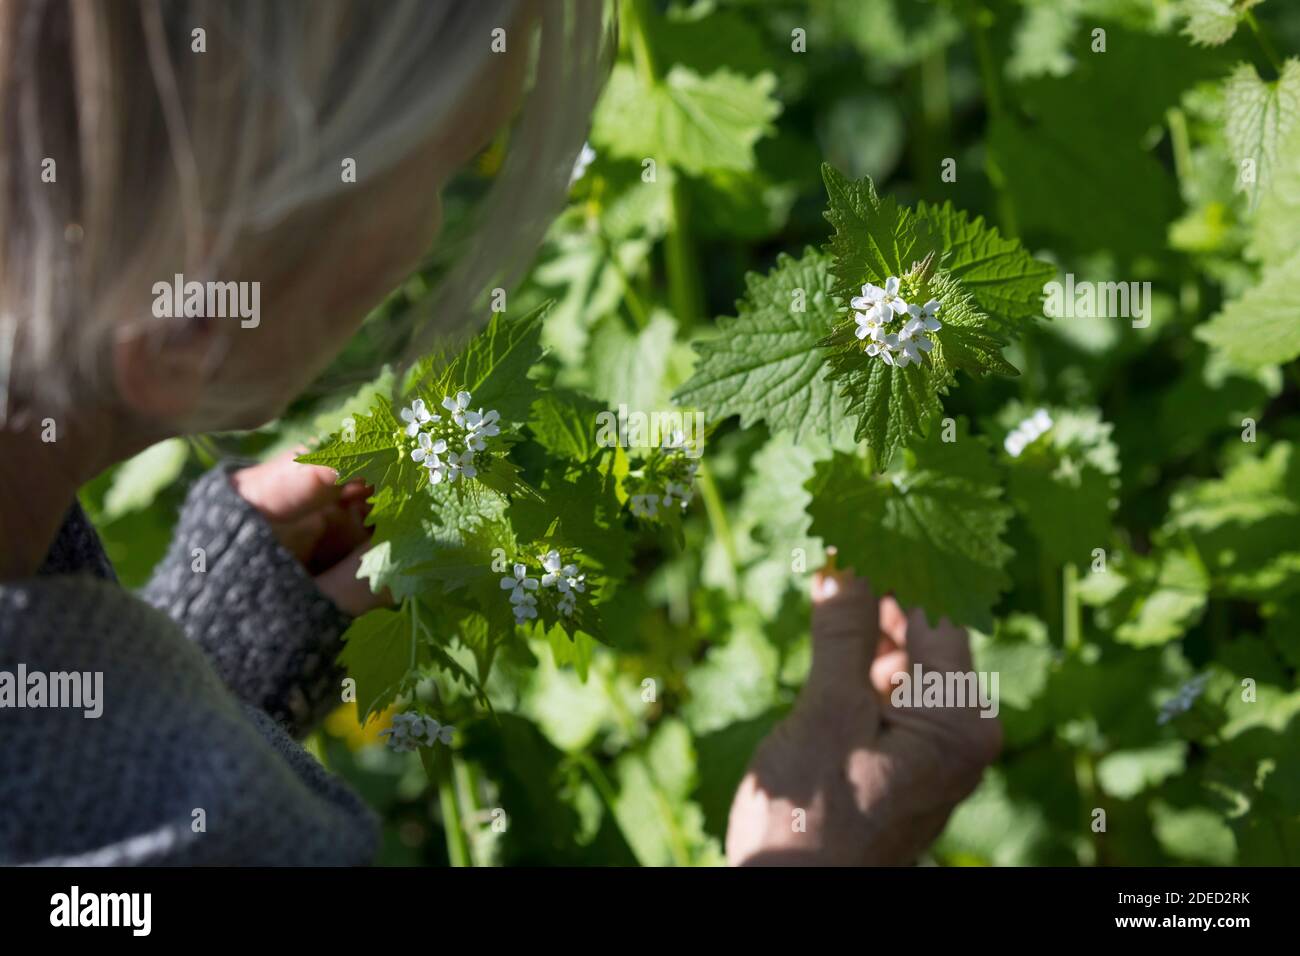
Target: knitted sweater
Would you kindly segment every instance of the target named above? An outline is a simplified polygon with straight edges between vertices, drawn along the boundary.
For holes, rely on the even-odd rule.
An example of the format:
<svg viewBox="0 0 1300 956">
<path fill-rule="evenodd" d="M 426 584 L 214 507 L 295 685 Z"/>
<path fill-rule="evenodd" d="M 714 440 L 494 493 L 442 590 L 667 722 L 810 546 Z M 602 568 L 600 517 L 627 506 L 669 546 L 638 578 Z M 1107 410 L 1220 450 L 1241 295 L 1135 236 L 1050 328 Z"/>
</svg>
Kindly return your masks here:
<svg viewBox="0 0 1300 956">
<path fill-rule="evenodd" d="M 224 466 L 208 473 L 190 490 L 170 549 L 139 598 L 120 588 L 93 528 L 74 504 L 37 578 L 0 584 L 0 864 L 179 864 L 344 865 L 368 863 L 376 853 L 377 829 L 372 813 L 352 791 L 330 775 L 290 737 L 302 733 L 339 701 L 340 676 L 333 664 L 347 619 L 322 595 L 296 559 L 278 544 L 267 522 L 235 492 Z M 61 700 L 54 700 L 58 673 L 80 672 L 87 698 L 99 673 L 103 686 L 95 706 L 49 706 L 73 698 L 66 682 Z M 33 674 L 46 674 L 46 706 L 33 706 Z M 16 686 L 19 673 L 27 674 L 27 689 Z"/>
</svg>

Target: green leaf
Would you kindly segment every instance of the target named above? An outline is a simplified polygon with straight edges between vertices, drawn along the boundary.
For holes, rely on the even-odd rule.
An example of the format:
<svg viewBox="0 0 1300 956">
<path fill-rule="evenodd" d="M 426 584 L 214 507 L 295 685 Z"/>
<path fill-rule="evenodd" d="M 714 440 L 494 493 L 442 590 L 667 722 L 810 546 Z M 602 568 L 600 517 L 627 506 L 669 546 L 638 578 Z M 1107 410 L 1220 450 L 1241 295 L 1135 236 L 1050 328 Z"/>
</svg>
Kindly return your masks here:
<svg viewBox="0 0 1300 956">
<path fill-rule="evenodd" d="M 1115 554 L 1104 571 L 1094 571 L 1082 579 L 1080 594 L 1083 601 L 1096 607 L 1096 619 L 1101 628 L 1113 631 L 1116 641 L 1139 648 L 1161 645 L 1182 637 L 1203 615 L 1209 591 L 1209 579 L 1203 562 L 1194 549 L 1174 543 L 1163 548 L 1150 557 L 1127 553 Z"/>
<path fill-rule="evenodd" d="M 1098 782 L 1103 792 L 1112 797 L 1123 800 L 1132 799 L 1143 791 L 1183 772 L 1186 763 L 1187 745 L 1184 740 L 1161 742 L 1147 747 L 1115 751 L 1108 754 L 1099 761 L 1096 769 Z"/>
<path fill-rule="evenodd" d="M 835 280 L 831 292 L 845 302 L 858 295 L 863 284 L 869 282 L 882 285 L 889 276 L 901 276 L 928 251 L 922 244 L 923 235 L 918 234 L 918 222 L 906 208 L 899 206 L 892 196 L 881 199 L 869 177 L 851 182 L 830 164 L 823 164 L 822 173 L 828 195 L 828 207 L 824 215 L 836 231 L 826 246 L 833 259 L 830 270 Z"/>
<path fill-rule="evenodd" d="M 1176 492 L 1171 498 L 1170 514 L 1163 533 L 1169 535 L 1185 534 L 1198 550 L 1218 590 L 1230 596 L 1259 600 L 1281 599 L 1300 590 L 1300 463 L 1291 442 L 1278 442 L 1261 458 L 1244 458 L 1232 466 L 1221 479 L 1196 482 Z"/>
<path fill-rule="evenodd" d="M 807 434 L 830 435 L 844 428 L 846 411 L 826 375 L 825 354 L 817 346 L 838 318 L 830 296 L 829 256 L 807 249 L 799 260 L 779 254 L 775 268 L 766 275 L 746 274 L 746 296 L 737 303 L 737 316 L 718 318 L 719 336 L 695 343 L 699 358 L 693 376 L 674 394 L 674 402 L 702 410 L 713 423 L 733 414 L 739 415 L 742 428 L 764 422 L 773 430 L 789 430 L 796 439 Z"/>
<path fill-rule="evenodd" d="M 396 611 L 381 608 L 370 611 L 353 621 L 343 636 L 344 646 L 338 660 L 356 682 L 357 708 L 363 722 L 370 716 L 388 706 L 398 693 L 413 663 L 418 663 L 417 652 L 412 646 L 414 637 L 412 623 L 406 610 Z"/>
<path fill-rule="evenodd" d="M 543 499 L 516 499 L 512 503 L 508 514 L 520 542 L 538 541 L 547 538 L 552 524 L 558 521 L 558 531 L 552 542 L 579 549 L 587 561 L 610 583 L 620 581 L 630 573 L 631 538 L 624 525 L 616 478 L 597 461 L 569 471 L 562 465 L 553 466 L 546 476 L 542 486 Z"/>
<path fill-rule="evenodd" d="M 631 331 L 619 317 L 613 316 L 602 322 L 593 333 L 585 370 L 588 381 L 582 382 L 582 390 L 616 408 L 625 404 L 631 411 L 647 411 L 668 407 L 671 388 L 670 375 L 674 350 L 682 347 L 676 342 L 677 322 L 665 312 L 655 311 L 645 328 Z"/>
<path fill-rule="evenodd" d="M 1288 363 L 1300 355 L 1300 322 L 1296 319 L 1300 273 L 1300 252 L 1287 261 L 1265 272 L 1260 282 L 1237 298 L 1227 303 L 1222 310 L 1195 330 L 1196 336 L 1218 350 L 1234 365 L 1241 368 L 1255 369 Z"/>
<path fill-rule="evenodd" d="M 1247 161 L 1254 165 L 1254 179 L 1247 179 L 1239 172 L 1237 181 L 1247 193 L 1250 208 L 1255 209 L 1267 191 L 1276 165 L 1280 158 L 1279 148 L 1296 124 L 1300 111 L 1300 59 L 1292 58 L 1285 61 L 1278 81 L 1263 81 L 1253 66 L 1247 63 L 1240 64 L 1225 83 L 1226 140 L 1239 171 Z"/>
<path fill-rule="evenodd" d="M 121 464 L 113 473 L 112 482 L 104 496 L 99 519 L 105 523 L 115 520 L 123 515 L 149 506 L 160 492 L 179 477 L 189 456 L 189 446 L 184 438 L 171 438 L 155 444 Z"/>
<path fill-rule="evenodd" d="M 1231 39 L 1244 15 L 1254 6 L 1258 5 L 1263 0 L 1180 0 L 1177 12 L 1188 19 L 1181 32 L 1190 38 L 1193 44 L 1201 46 L 1218 46 Z"/>
<path fill-rule="evenodd" d="M 537 390 L 528 374 L 542 356 L 540 341 L 543 321 L 551 305 L 547 303 L 516 319 L 508 319 L 505 313 L 495 313 L 486 327 L 469 341 L 461 353 L 434 379 L 435 385 L 425 399 L 435 410 L 442 398 L 461 388 L 471 393 L 473 407 L 498 410 L 503 424 L 526 421 Z"/>
<path fill-rule="evenodd" d="M 576 393 L 551 391 L 534 401 L 528 423 L 535 440 L 553 455 L 585 463 L 601 449 L 596 442 L 598 414 L 608 410 L 604 404 Z"/>
<path fill-rule="evenodd" d="M 1005 459 L 1009 480 L 1009 493 L 1042 547 L 1057 562 L 1086 566 L 1095 548 L 1107 548 L 1110 538 L 1112 505 L 1118 493 L 1118 459 L 1109 424 L 1103 423 L 1097 410 L 1074 411 L 1054 407 L 1050 411 L 1053 424 L 1046 434 L 1025 448 L 1018 456 Z M 1010 418 L 1019 421 L 1026 417 L 1024 406 L 1013 407 Z"/>
<path fill-rule="evenodd" d="M 1035 259 L 1014 239 L 1003 239 L 996 228 L 986 226 L 982 217 L 973 219 L 947 202 L 940 206 L 920 202 L 916 215 L 932 235 L 933 247 L 941 253 L 940 267 L 956 278 L 990 317 L 1004 327 L 1013 328 L 1021 327 L 1017 320 L 1041 317 L 1043 310 L 1043 286 L 1055 276 L 1055 268 L 1049 263 Z"/>
<path fill-rule="evenodd" d="M 927 362 L 904 369 L 892 366 L 856 350 L 835 353 L 829 358 L 830 378 L 840 384 L 843 400 L 859 417 L 854 439 L 867 442 L 874 455 L 876 467 L 885 467 L 892 461 L 896 452 L 927 432 L 931 422 L 943 411 L 938 392 L 947 385 L 939 376 L 933 363 Z"/>
<path fill-rule="evenodd" d="M 683 65 L 673 66 L 663 79 L 648 85 L 629 63 L 616 64 L 596 111 L 591 137 L 594 144 L 616 157 L 641 161 L 648 158 L 695 175 L 718 169 L 746 171 L 754 167 L 754 143 L 771 129 L 770 125 L 781 109 L 772 94 L 777 82 L 771 72 L 746 77 L 721 68 L 704 77 Z"/>
<path fill-rule="evenodd" d="M 679 719 L 670 718 L 659 723 L 643 752 L 625 752 L 614 767 L 619 786 L 614 809 L 620 828 L 643 866 L 720 865 L 723 861 L 717 842 L 705 834 L 703 812 L 689 797 L 696 784 L 696 757 L 690 733 Z"/>
<path fill-rule="evenodd" d="M 404 428 L 395 416 L 388 398 L 381 396 L 375 398 L 369 415 L 355 415 L 348 425 L 324 441 L 318 448 L 297 458 L 299 462 L 329 467 L 337 471 L 340 483 L 359 477 L 376 489 L 392 484 L 399 484 L 404 476 L 414 477 L 414 472 L 407 467 L 408 460 L 400 443 Z"/>
<path fill-rule="evenodd" d="M 983 441 L 963 433 L 953 442 L 942 442 L 936 434 L 907 453 L 908 464 L 886 475 L 874 478 L 861 459 L 840 453 L 818 466 L 808 488 L 814 498 L 808 509 L 812 519 L 811 532 L 839 549 L 841 563 L 869 578 L 878 592 L 892 591 L 905 607 L 923 607 L 932 622 L 946 615 L 959 625 L 968 624 L 987 631 L 993 628 L 991 609 L 1010 582 L 1003 569 L 1012 551 L 1001 540 L 1012 511 L 1001 499 L 999 478 Z"/>
</svg>

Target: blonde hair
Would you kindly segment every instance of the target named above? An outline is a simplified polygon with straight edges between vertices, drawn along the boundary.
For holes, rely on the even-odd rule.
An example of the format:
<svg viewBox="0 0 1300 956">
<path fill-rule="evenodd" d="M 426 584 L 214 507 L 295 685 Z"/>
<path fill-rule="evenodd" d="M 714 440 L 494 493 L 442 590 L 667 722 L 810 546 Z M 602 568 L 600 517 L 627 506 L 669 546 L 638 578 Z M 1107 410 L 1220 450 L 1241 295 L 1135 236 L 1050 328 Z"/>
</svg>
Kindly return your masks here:
<svg viewBox="0 0 1300 956">
<path fill-rule="evenodd" d="M 136 308 L 142 277 L 170 278 L 172 265 L 182 261 L 188 274 L 212 276 L 239 244 L 258 236 L 287 269 L 308 261 L 319 236 L 303 227 L 345 189 L 339 161 L 353 158 L 361 180 L 396 165 L 447 123 L 474 96 L 473 81 L 494 54 L 491 45 L 529 0 L 172 0 L 11 0 L 0 3 L 0 422 L 15 404 L 59 409 L 101 391 L 110 380 L 103 360 L 122 313 Z M 484 290 L 516 281 L 562 201 L 604 74 L 608 27 L 602 0 L 551 0 L 537 4 L 530 91 L 473 240 L 446 276 L 421 327 L 412 336 L 412 348 L 428 347 L 438 328 L 467 322 Z M 192 56 L 200 29 L 207 50 Z"/>
</svg>

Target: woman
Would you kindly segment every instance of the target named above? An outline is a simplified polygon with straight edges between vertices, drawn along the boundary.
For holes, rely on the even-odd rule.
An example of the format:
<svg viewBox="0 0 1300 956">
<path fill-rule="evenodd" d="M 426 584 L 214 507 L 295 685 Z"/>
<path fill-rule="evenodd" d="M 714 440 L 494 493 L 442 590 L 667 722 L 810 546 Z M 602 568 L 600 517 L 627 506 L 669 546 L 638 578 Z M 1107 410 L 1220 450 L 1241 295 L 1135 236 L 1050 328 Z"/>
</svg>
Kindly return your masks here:
<svg viewBox="0 0 1300 956">
<path fill-rule="evenodd" d="M 466 321 L 475 296 L 518 275 L 561 199 L 599 86 L 606 27 L 597 1 L 266 2 L 17 0 L 0 6 L 0 591 L 0 670 L 103 675 L 96 709 L 0 706 L 0 862 L 362 864 L 374 858 L 376 830 L 368 808 L 293 742 L 337 700 L 337 642 L 349 619 L 377 600 L 355 575 L 365 544 L 363 490 L 335 487 L 332 473 L 283 459 L 243 469 L 220 466 L 192 488 L 169 553 L 139 598 L 122 590 L 74 497 L 78 486 L 165 436 L 255 426 L 276 416 L 341 350 L 368 311 L 414 268 L 439 231 L 441 188 L 523 104 L 507 162 L 474 241 L 448 277 L 432 311 L 443 325 Z M 864 581 L 828 572 L 814 584 L 814 667 L 799 705 L 759 751 L 733 805 L 727 851 L 732 862 L 909 862 L 934 835 L 997 748 L 996 731 L 969 711 L 902 712 L 887 704 L 888 676 L 908 665 L 969 669 L 964 635 L 874 597 Z M 159 319 L 155 288 L 181 278 L 227 289 L 242 311 Z M 429 322 L 413 332 L 413 352 L 427 346 L 436 331 Z"/>
</svg>

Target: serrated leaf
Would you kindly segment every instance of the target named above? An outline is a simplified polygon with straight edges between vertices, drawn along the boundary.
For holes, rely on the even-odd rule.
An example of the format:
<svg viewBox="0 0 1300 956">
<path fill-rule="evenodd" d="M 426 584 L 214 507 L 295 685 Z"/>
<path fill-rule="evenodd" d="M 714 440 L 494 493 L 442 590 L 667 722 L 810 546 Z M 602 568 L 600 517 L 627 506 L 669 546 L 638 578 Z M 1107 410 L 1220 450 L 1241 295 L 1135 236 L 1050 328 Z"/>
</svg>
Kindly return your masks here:
<svg viewBox="0 0 1300 956">
<path fill-rule="evenodd" d="M 856 349 L 832 354 L 829 360 L 831 380 L 839 384 L 845 404 L 859 415 L 855 440 L 866 441 L 873 452 L 877 468 L 886 467 L 894 458 L 896 452 L 927 432 L 931 423 L 943 410 L 937 394 L 947 384 L 938 378 L 933 363 L 925 363 L 905 369 L 889 365 Z"/>
<path fill-rule="evenodd" d="M 828 196 L 828 207 L 824 215 L 836 231 L 826 246 L 833 259 L 830 270 L 835 279 L 831 292 L 846 302 L 859 293 L 861 286 L 868 281 L 882 286 L 889 276 L 902 276 L 924 253 L 917 222 L 909 211 L 890 197 L 880 198 L 870 178 L 851 181 L 829 164 L 823 164 L 822 173 Z"/>
<path fill-rule="evenodd" d="M 932 622 L 946 615 L 956 623 L 992 630 L 991 608 L 1010 581 L 1003 569 L 1011 553 L 1001 539 L 1012 512 L 1002 500 L 997 473 L 984 442 L 962 433 L 955 442 L 945 443 L 936 434 L 909 453 L 910 462 L 888 475 L 873 477 L 861 459 L 840 452 L 819 465 L 807 488 L 812 494 L 810 532 L 839 549 L 840 561 L 870 579 L 878 592 L 892 591 L 905 607 L 922 607 Z"/>
<path fill-rule="evenodd" d="M 1247 161 L 1253 164 L 1253 179 L 1238 173 L 1238 183 L 1247 194 L 1250 208 L 1254 209 L 1266 193 L 1280 156 L 1279 151 L 1300 115 L 1300 59 L 1292 58 L 1284 62 L 1279 79 L 1269 82 L 1262 80 L 1253 65 L 1241 63 L 1225 82 L 1226 137 L 1229 149 L 1240 172 Z"/>
<path fill-rule="evenodd" d="M 587 461 L 599 451 L 600 447 L 597 443 L 598 415 L 608 410 L 604 404 L 576 393 L 552 391 L 534 400 L 528 422 L 535 440 L 551 454 L 581 462 Z"/>
<path fill-rule="evenodd" d="M 1258 5 L 1263 0 L 1181 0 L 1177 11 L 1188 20 L 1181 31 L 1193 44 L 1203 46 L 1216 46 L 1225 43 L 1232 38 L 1241 20 L 1251 7 Z"/>
<path fill-rule="evenodd" d="M 546 538 L 553 524 L 558 522 L 557 542 L 577 548 L 606 581 L 618 582 L 630 573 L 631 539 L 623 523 L 621 504 L 617 496 L 615 477 L 601 470 L 597 461 L 578 469 L 566 470 L 562 465 L 553 467 L 548 473 L 541 488 L 543 500 L 517 499 L 510 504 L 509 517 L 519 540 L 525 542 Z"/>
<path fill-rule="evenodd" d="M 1003 327 L 1021 328 L 1018 320 L 1041 317 L 1043 310 L 1043 286 L 1055 276 L 1055 268 L 1049 263 L 1035 259 L 1015 239 L 1003 239 L 996 228 L 986 226 L 982 217 L 972 218 L 948 202 L 937 206 L 923 202 L 917 206 L 916 219 L 925 224 L 935 249 L 941 254 L 940 267 L 959 281 L 986 314 Z"/>
<path fill-rule="evenodd" d="M 469 341 L 465 347 L 445 369 L 433 378 L 430 407 L 435 409 L 443 396 L 462 388 L 472 393 L 472 407 L 497 410 L 504 424 L 525 421 L 538 390 L 528 375 L 542 355 L 540 340 L 543 321 L 551 306 L 547 302 L 516 319 L 507 318 L 506 313 L 495 313 L 486 327 Z"/>
<path fill-rule="evenodd" d="M 674 394 L 674 402 L 702 410 L 709 421 L 716 422 L 732 414 L 739 415 L 742 428 L 765 422 L 772 430 L 788 430 L 797 438 L 806 434 L 832 435 L 845 424 L 845 405 L 835 394 L 835 386 L 827 380 L 824 352 L 816 347 L 837 319 L 830 294 L 829 256 L 807 249 L 799 259 L 779 255 L 774 269 L 764 277 L 750 272 L 746 277 L 746 296 L 737 303 L 737 316 L 718 319 L 719 336 L 695 343 L 699 358 L 693 376 Z"/>
<path fill-rule="evenodd" d="M 1223 309 L 1195 330 L 1196 336 L 1218 350 L 1235 366 L 1249 370 L 1284 364 L 1300 356 L 1300 323 L 1297 319 L 1297 304 L 1300 300 L 1300 253 L 1266 272 L 1258 284 L 1225 305 Z"/>
<path fill-rule="evenodd" d="M 353 621 L 343 636 L 344 646 L 338 658 L 356 684 L 357 708 L 363 722 L 371 715 L 384 709 L 394 700 L 412 664 L 420 661 L 419 649 L 412 647 L 414 636 L 408 612 L 380 608 L 370 611 Z"/>
<path fill-rule="evenodd" d="M 615 157 L 642 161 L 645 157 L 695 175 L 718 169 L 746 171 L 754 167 L 754 143 L 767 132 L 781 108 L 772 95 L 776 82 L 771 72 L 746 77 L 721 68 L 704 77 L 685 66 L 675 66 L 659 81 L 647 84 L 631 65 L 622 63 L 615 65 L 596 112 L 591 135 L 592 141 Z"/>
<path fill-rule="evenodd" d="M 375 488 L 398 483 L 408 462 L 399 441 L 404 427 L 397 421 L 387 397 L 375 397 L 370 414 L 354 416 L 350 426 L 332 435 L 316 449 L 297 458 L 299 462 L 330 467 L 337 472 L 340 483 L 359 477 Z"/>
</svg>

